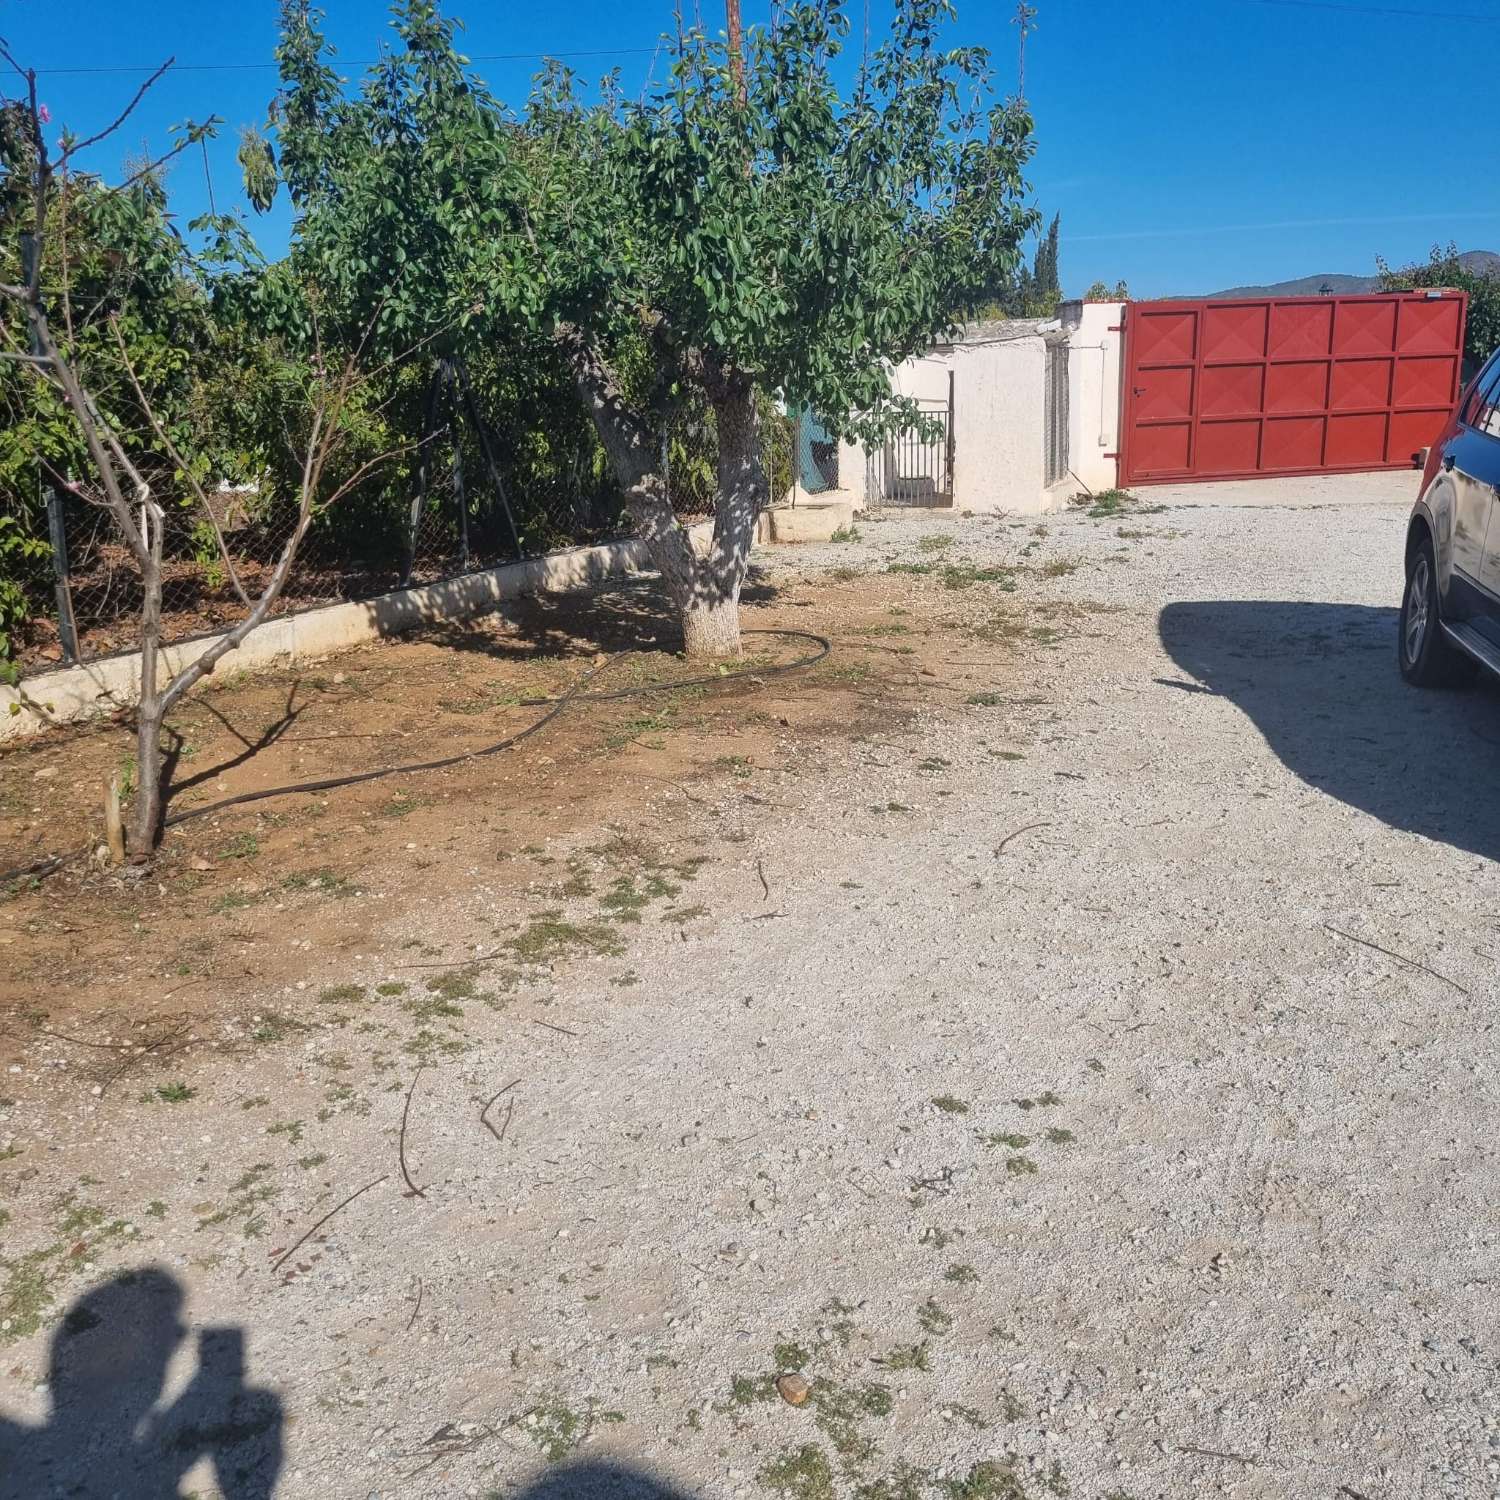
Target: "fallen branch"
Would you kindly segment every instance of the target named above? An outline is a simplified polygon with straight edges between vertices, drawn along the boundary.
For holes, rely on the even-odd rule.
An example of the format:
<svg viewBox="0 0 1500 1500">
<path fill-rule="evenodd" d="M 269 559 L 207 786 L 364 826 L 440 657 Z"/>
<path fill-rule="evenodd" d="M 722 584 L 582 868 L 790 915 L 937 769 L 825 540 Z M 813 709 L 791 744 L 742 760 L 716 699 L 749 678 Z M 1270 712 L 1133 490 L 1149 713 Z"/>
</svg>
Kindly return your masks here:
<svg viewBox="0 0 1500 1500">
<path fill-rule="evenodd" d="M 1375 943 L 1342 930 L 1324 921 L 1323 926 L 1327 931 L 1378 952 L 1411 968 L 1423 972 L 1449 986 L 1466 998 L 1471 998 L 1469 991 L 1455 981 L 1420 962 Z"/>
<path fill-rule="evenodd" d="M 764 873 L 762 860 L 757 859 L 756 864 L 756 871 L 763 889 L 763 898 L 769 901 L 770 889 Z"/>
<path fill-rule="evenodd" d="M 422 1303 L 424 1291 L 424 1284 L 422 1278 L 418 1277 L 418 1289 L 415 1304 L 410 1318 L 404 1331 L 410 1332 L 419 1314 Z"/>
<path fill-rule="evenodd" d="M 128 1054 L 101 1085 L 99 1097 L 102 1099 L 113 1083 L 139 1062 L 172 1043 L 180 1042 L 189 1030 L 189 1026 L 185 1025 L 175 1031 Z M 171 1050 L 182 1050 L 179 1046 Z"/>
<path fill-rule="evenodd" d="M 389 1173 L 382 1176 L 366 1184 L 348 1196 L 321 1218 L 272 1264 L 271 1270 L 273 1274 L 319 1229 L 345 1207 L 364 1193 L 388 1179 Z"/>
<path fill-rule="evenodd" d="M 408 1091 L 403 1109 L 398 1145 L 398 1157 L 401 1173 L 407 1185 L 408 1191 L 406 1195 L 425 1199 L 425 1191 L 415 1184 L 408 1171 L 405 1155 L 405 1143 L 408 1118 L 412 1097 L 418 1080 L 425 1064 L 419 1064 Z"/>
</svg>

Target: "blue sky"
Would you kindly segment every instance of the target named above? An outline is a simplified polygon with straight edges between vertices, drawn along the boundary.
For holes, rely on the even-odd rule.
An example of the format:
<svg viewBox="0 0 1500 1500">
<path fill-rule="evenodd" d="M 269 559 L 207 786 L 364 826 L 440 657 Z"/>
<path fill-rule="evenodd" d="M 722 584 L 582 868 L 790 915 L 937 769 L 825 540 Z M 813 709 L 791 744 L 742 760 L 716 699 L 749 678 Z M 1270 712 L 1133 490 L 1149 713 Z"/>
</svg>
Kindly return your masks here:
<svg viewBox="0 0 1500 1500">
<path fill-rule="evenodd" d="M 1061 271 L 1065 292 L 1123 277 L 1137 295 L 1189 294 L 1307 274 L 1372 271 L 1377 251 L 1394 263 L 1424 256 L 1434 240 L 1500 250 L 1500 181 L 1488 143 L 1490 89 L 1500 69 L 1500 0 L 1326 0 L 1157 0 L 1153 5 L 1037 0 L 1039 15 L 1027 49 L 1027 93 L 1036 114 L 1039 149 L 1031 175 L 1038 207 L 1062 213 Z M 42 70 L 41 92 L 55 119 L 83 134 L 109 121 L 145 74 L 80 70 L 152 65 L 173 54 L 181 67 L 155 88 L 96 166 L 109 169 L 125 151 L 162 150 L 169 125 L 188 116 L 223 115 L 225 131 L 209 148 L 209 169 L 220 206 L 242 201 L 234 152 L 238 127 L 261 121 L 276 78 L 268 63 L 275 38 L 275 0 L 215 4 L 182 0 L 2 0 L 0 30 L 21 60 Z M 638 92 L 654 65 L 653 50 L 673 11 L 669 0 L 578 0 L 563 8 L 452 0 L 449 8 L 467 22 L 465 46 L 472 55 L 524 54 L 475 63 L 497 95 L 519 106 L 541 54 L 597 53 L 568 60 L 588 77 L 619 64 L 626 87 Z M 1015 88 L 1016 40 L 1009 0 L 959 0 L 955 38 L 991 46 L 1000 89 Z M 345 63 L 374 57 L 386 34 L 387 8 L 373 0 L 327 0 L 327 28 Z M 207 205 L 204 163 L 194 155 L 172 169 L 173 203 L 185 221 Z M 256 227 L 269 254 L 285 245 L 286 217 L 275 213 Z M 706 26 L 722 25 L 722 0 L 698 0 Z M 769 0 L 743 0 L 747 24 L 767 19 Z M 872 28 L 880 28 L 887 0 L 869 0 Z M 851 0 L 857 27 L 865 0 Z"/>
</svg>

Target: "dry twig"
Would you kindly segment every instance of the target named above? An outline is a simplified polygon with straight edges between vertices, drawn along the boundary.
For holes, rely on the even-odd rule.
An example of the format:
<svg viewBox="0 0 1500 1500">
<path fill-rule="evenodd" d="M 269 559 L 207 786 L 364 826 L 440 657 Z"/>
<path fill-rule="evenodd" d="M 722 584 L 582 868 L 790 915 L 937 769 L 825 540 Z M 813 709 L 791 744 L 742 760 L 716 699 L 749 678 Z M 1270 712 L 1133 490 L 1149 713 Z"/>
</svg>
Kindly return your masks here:
<svg viewBox="0 0 1500 1500">
<path fill-rule="evenodd" d="M 388 1179 L 389 1174 L 384 1174 L 353 1192 L 321 1218 L 272 1264 L 271 1270 L 274 1273 L 319 1229 L 346 1206 L 364 1193 Z"/>
<path fill-rule="evenodd" d="M 1005 848 L 1015 839 L 1027 832 L 1043 827 L 1054 826 L 1048 821 L 1039 821 L 1018 828 L 1003 838 L 994 851 L 997 856 L 1004 852 Z"/>
<path fill-rule="evenodd" d="M 510 1102 L 505 1121 L 501 1128 L 497 1131 L 487 1117 L 490 1110 L 498 1099 L 516 1087 L 521 1080 L 517 1079 L 500 1089 L 486 1102 L 479 1116 L 480 1122 L 498 1141 L 503 1141 L 507 1129 L 514 1109 L 514 1101 Z"/>
<path fill-rule="evenodd" d="M 398 1156 L 401 1174 L 407 1185 L 408 1191 L 406 1195 L 425 1199 L 425 1191 L 414 1182 L 407 1167 L 405 1153 L 405 1144 L 408 1118 L 412 1097 L 418 1080 L 425 1064 L 419 1063 L 406 1097 L 403 1109 L 398 1145 Z"/>
<path fill-rule="evenodd" d="M 1342 930 L 1324 921 L 1323 926 L 1327 931 L 1378 952 L 1411 968 L 1423 972 L 1449 986 L 1466 998 L 1470 998 L 1470 992 L 1453 980 L 1420 962 L 1375 943 Z"/>
</svg>

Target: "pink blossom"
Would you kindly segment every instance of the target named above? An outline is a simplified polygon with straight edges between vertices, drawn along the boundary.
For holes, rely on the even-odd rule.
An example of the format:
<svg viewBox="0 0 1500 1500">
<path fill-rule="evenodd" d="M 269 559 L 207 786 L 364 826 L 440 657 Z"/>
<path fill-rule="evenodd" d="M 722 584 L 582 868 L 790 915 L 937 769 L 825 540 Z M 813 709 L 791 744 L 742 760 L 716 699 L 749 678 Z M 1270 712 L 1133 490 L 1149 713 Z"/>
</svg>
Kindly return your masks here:
<svg viewBox="0 0 1500 1500">
<path fill-rule="evenodd" d="M 50 123 L 51 119 L 50 111 L 47 105 L 43 103 L 38 106 L 38 117 L 40 122 L 44 124 Z"/>
</svg>

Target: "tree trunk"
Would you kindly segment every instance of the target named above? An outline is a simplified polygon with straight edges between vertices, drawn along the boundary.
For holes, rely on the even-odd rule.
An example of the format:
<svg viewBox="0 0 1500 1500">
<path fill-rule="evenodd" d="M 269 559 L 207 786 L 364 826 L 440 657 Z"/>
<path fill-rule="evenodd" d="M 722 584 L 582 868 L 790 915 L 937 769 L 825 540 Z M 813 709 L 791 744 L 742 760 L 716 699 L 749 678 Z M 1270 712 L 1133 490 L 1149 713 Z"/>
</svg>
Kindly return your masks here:
<svg viewBox="0 0 1500 1500">
<path fill-rule="evenodd" d="M 757 516 L 768 499 L 754 384 L 743 374 L 716 369 L 710 386 L 717 418 L 719 447 L 714 535 L 708 554 L 700 557 L 672 510 L 654 436 L 643 415 L 629 407 L 616 378 L 596 349 L 575 329 L 564 327 L 556 335 L 557 344 L 572 372 L 624 494 L 626 510 L 646 544 L 679 613 L 685 653 L 692 658 L 717 658 L 738 655 L 741 649 L 738 608 Z"/>
<path fill-rule="evenodd" d="M 757 516 L 768 499 L 760 425 L 753 384 L 746 376 L 732 375 L 715 403 L 718 445 L 717 488 L 713 537 L 707 557 L 698 561 L 693 597 L 684 612 L 684 633 L 688 656 L 739 655 L 741 648 L 738 609 L 740 593 L 746 575 Z"/>
<path fill-rule="evenodd" d="M 137 733 L 136 782 L 127 842 L 131 863 L 147 863 L 153 855 L 161 814 L 162 773 L 160 747 L 166 705 L 158 686 L 162 593 L 161 570 L 162 548 L 162 517 L 152 513 L 152 501 L 142 505 L 141 530 L 146 543 L 147 565 L 143 570 L 143 599 L 141 619 L 141 675 Z"/>
<path fill-rule="evenodd" d="M 681 617 L 685 655 L 690 658 L 719 658 L 737 656 L 742 651 L 737 597 L 715 598 L 695 596 L 682 608 Z"/>
</svg>

